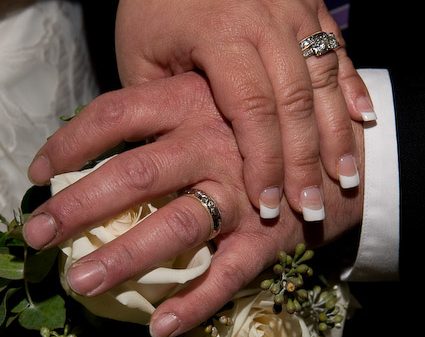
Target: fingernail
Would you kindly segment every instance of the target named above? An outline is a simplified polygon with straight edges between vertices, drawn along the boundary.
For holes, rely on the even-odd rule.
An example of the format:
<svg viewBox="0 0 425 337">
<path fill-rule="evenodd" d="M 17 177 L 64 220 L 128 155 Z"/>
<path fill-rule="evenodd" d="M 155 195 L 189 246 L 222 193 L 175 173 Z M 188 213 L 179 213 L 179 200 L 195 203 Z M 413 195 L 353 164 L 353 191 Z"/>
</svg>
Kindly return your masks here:
<svg viewBox="0 0 425 337">
<path fill-rule="evenodd" d="M 32 183 L 38 185 L 42 185 L 48 183 L 51 177 L 53 172 L 50 163 L 49 159 L 43 155 L 38 155 L 33 161 L 30 165 L 28 172 L 28 177 Z"/>
<path fill-rule="evenodd" d="M 271 187 L 264 189 L 260 196 L 259 200 L 260 208 L 260 214 L 261 218 L 266 219 L 272 219 L 277 217 L 280 213 L 280 191 L 279 187 Z"/>
<path fill-rule="evenodd" d="M 104 266 L 101 262 L 97 261 L 86 261 L 81 263 L 77 263 L 70 267 L 67 273 L 67 280 L 69 285 L 73 291 L 79 294 L 89 296 L 87 295 L 92 295 L 95 290 L 103 283 L 106 274 L 106 270 Z"/>
<path fill-rule="evenodd" d="M 300 202 L 302 210 L 304 221 L 319 221 L 325 219 L 325 213 L 324 206 L 320 189 L 317 187 L 308 187 L 301 192 Z"/>
<path fill-rule="evenodd" d="M 150 324 L 149 330 L 152 337 L 167 337 L 176 336 L 172 334 L 178 329 L 179 325 L 179 321 L 176 316 L 172 313 L 167 313 L 161 315 L 152 322 Z"/>
<path fill-rule="evenodd" d="M 374 112 L 373 105 L 369 97 L 365 96 L 363 96 L 356 99 L 356 107 L 358 111 L 360 111 L 363 121 L 372 121 L 377 119 L 376 113 Z"/>
<path fill-rule="evenodd" d="M 339 160 L 338 167 L 338 171 L 340 186 L 345 189 L 352 188 L 358 186 L 360 182 L 360 180 L 355 159 L 352 155 L 343 155 Z"/>
<path fill-rule="evenodd" d="M 28 245 L 35 249 L 40 249 L 44 247 L 52 241 L 56 237 L 57 231 L 57 227 L 55 221 L 52 216 L 45 213 L 41 213 L 30 219 L 24 226 L 23 230 L 23 234 L 24 238 Z"/>
</svg>

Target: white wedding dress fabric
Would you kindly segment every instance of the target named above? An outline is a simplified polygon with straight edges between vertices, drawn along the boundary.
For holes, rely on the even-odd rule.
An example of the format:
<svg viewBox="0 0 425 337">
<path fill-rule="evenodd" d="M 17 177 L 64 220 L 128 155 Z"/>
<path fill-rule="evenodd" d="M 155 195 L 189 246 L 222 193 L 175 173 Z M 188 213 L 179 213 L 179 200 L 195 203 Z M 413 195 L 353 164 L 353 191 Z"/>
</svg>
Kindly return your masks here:
<svg viewBox="0 0 425 337">
<path fill-rule="evenodd" d="M 19 207 L 22 196 L 31 185 L 27 177 L 27 169 L 33 157 L 46 140 L 61 124 L 60 115 L 71 115 L 77 106 L 87 103 L 98 94 L 96 84 L 90 63 L 84 34 L 81 8 L 78 4 L 65 1 L 43 0 L 38 1 L 8 0 L 0 0 L 0 213 L 10 219 L 13 210 Z"/>
</svg>

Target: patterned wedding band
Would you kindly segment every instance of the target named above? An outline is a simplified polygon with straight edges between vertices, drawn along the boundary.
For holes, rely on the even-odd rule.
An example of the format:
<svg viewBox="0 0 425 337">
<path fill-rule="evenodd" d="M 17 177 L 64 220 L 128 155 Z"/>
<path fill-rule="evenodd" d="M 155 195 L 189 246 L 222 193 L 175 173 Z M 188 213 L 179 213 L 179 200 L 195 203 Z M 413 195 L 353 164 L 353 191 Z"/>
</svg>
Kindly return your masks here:
<svg viewBox="0 0 425 337">
<path fill-rule="evenodd" d="M 211 229 L 210 234 L 208 240 L 215 238 L 219 233 L 221 229 L 222 220 L 220 212 L 216 202 L 208 195 L 202 191 L 197 189 L 188 189 L 182 193 L 187 196 L 192 197 L 198 200 L 206 210 L 211 220 Z"/>
<path fill-rule="evenodd" d="M 340 45 L 333 33 L 328 33 L 320 31 L 313 34 L 305 38 L 299 42 L 300 47 L 304 57 L 307 58 L 311 56 L 320 56 L 325 54 L 340 47 Z"/>
</svg>

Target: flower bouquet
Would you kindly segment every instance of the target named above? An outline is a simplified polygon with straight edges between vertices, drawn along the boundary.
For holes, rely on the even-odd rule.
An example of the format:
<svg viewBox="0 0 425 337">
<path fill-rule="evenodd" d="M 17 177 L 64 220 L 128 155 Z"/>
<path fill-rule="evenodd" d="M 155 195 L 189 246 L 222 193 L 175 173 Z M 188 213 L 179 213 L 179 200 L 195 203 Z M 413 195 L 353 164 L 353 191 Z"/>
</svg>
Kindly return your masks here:
<svg viewBox="0 0 425 337">
<path fill-rule="evenodd" d="M 57 248 L 40 251 L 36 251 L 26 245 L 22 236 L 22 227 L 31 212 L 42 202 L 96 169 L 106 161 L 102 161 L 91 169 L 59 175 L 51 179 L 51 189 L 33 186 L 23 198 L 21 208 L 10 222 L 0 217 L 5 229 L 0 235 L 0 335 L 11 337 L 17 336 L 72 337 L 115 335 L 124 333 L 129 336 L 149 336 L 146 326 L 157 305 L 183 288 L 187 282 L 203 274 L 209 267 L 214 250 L 207 243 L 183 253 L 147 272 L 123 283 L 101 295 L 93 297 L 85 297 L 74 293 L 68 285 L 64 276 L 71 264 L 137 225 L 142 227 L 144 219 L 175 197 L 171 195 L 142 204 L 120 215 L 82 233 Z M 296 337 L 341 336 L 349 300 L 349 291 L 345 285 L 328 283 L 315 272 L 310 265 L 314 253 L 302 244 L 298 244 L 293 256 L 282 252 L 278 252 L 276 264 L 270 270 L 266 270 L 258 279 L 236 294 L 228 304 L 206 322 L 185 335 L 189 336 L 253 337 L 292 336 Z"/>
</svg>

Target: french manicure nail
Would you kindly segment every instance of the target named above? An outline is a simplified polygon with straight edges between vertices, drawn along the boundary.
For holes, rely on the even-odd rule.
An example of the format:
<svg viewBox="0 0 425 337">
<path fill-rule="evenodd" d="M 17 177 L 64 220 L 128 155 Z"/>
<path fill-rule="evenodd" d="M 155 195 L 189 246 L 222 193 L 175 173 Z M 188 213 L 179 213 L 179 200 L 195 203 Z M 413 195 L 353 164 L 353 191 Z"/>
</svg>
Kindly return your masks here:
<svg viewBox="0 0 425 337">
<path fill-rule="evenodd" d="M 372 121 L 377 119 L 376 113 L 374 112 L 373 105 L 369 97 L 365 96 L 364 96 L 357 98 L 356 102 L 355 102 L 357 110 L 360 111 L 363 121 Z"/>
<path fill-rule="evenodd" d="M 85 261 L 87 262 L 77 263 L 70 267 L 67 273 L 67 280 L 69 285 L 72 289 L 75 292 L 82 295 L 92 295 L 95 290 L 102 284 L 104 280 L 106 275 L 106 271 L 104 266 L 101 262 L 97 261 Z"/>
<path fill-rule="evenodd" d="M 279 187 L 271 187 L 264 189 L 260 196 L 259 200 L 260 208 L 260 214 L 261 218 L 266 219 L 272 219 L 277 217 L 280 213 L 280 191 Z"/>
<path fill-rule="evenodd" d="M 300 200 L 301 207 L 302 209 L 303 217 L 305 221 L 322 221 L 325 217 L 325 213 L 324 206 L 320 189 L 317 187 L 312 186 L 304 189 L 301 193 Z"/>
<path fill-rule="evenodd" d="M 345 189 L 352 188 L 358 186 L 360 182 L 360 180 L 355 159 L 352 155 L 344 155 L 339 159 L 338 166 L 338 171 L 340 186 Z"/>
<path fill-rule="evenodd" d="M 35 249 L 40 249 L 44 247 L 52 241 L 56 236 L 57 232 L 57 228 L 56 223 L 52 216 L 48 214 L 44 213 L 40 213 L 34 217 L 29 220 L 24 226 L 23 230 L 23 234 L 24 238 L 28 245 Z"/>
<path fill-rule="evenodd" d="M 149 329 L 152 337 L 170 337 L 178 328 L 180 323 L 175 314 L 171 313 L 163 314 L 150 323 Z"/>
<path fill-rule="evenodd" d="M 28 172 L 28 177 L 32 183 L 38 185 L 42 185 L 48 183 L 52 175 L 52 170 L 49 159 L 43 155 L 38 155 L 33 161 L 30 165 Z"/>
</svg>

